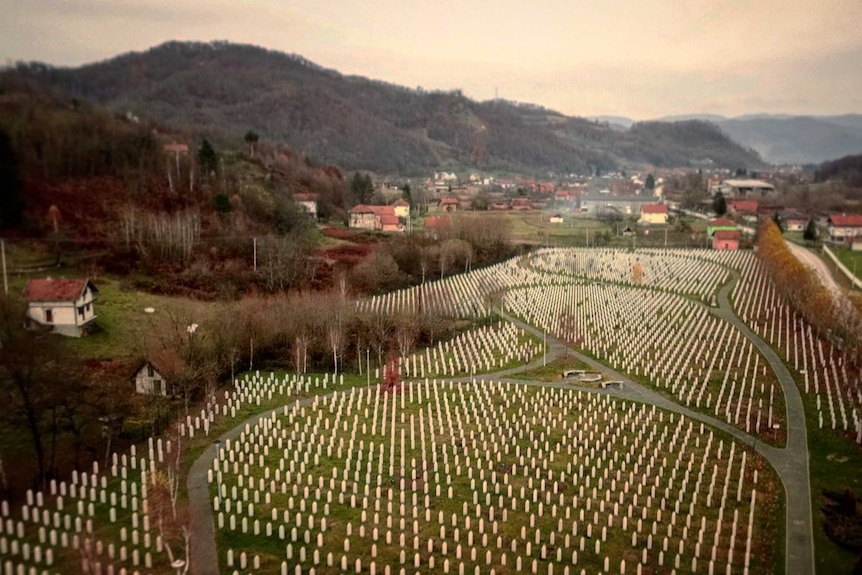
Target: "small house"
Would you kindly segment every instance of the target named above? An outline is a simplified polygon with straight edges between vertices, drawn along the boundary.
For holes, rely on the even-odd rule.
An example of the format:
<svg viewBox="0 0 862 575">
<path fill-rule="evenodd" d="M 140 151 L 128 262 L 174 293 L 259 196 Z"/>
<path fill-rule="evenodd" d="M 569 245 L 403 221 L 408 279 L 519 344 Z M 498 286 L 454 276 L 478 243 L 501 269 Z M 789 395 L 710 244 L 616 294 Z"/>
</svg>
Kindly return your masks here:
<svg viewBox="0 0 862 575">
<path fill-rule="evenodd" d="M 392 206 L 394 208 L 394 212 L 397 217 L 406 219 L 410 217 L 410 203 L 403 199 L 399 199 L 393 203 Z"/>
<path fill-rule="evenodd" d="M 862 215 L 833 214 L 828 217 L 827 224 L 828 234 L 831 242 L 838 243 L 845 243 L 850 241 L 854 238 L 862 235 Z"/>
<path fill-rule="evenodd" d="M 725 250 L 734 251 L 739 249 L 740 237 L 740 232 L 736 230 L 716 230 L 712 237 L 712 248 L 716 250 Z"/>
<path fill-rule="evenodd" d="M 530 200 L 526 198 L 513 198 L 511 201 L 511 206 L 513 210 L 519 210 L 524 211 L 532 209 L 532 204 Z"/>
<path fill-rule="evenodd" d="M 756 216 L 758 211 L 759 205 L 757 201 L 753 200 L 736 199 L 732 199 L 727 202 L 727 211 L 729 215 L 735 216 L 754 215 Z"/>
<path fill-rule="evenodd" d="M 135 385 L 135 389 L 136 393 L 146 395 L 154 395 L 169 396 L 167 380 L 151 360 L 145 360 L 133 374 L 132 379 Z"/>
<path fill-rule="evenodd" d="M 656 224 L 667 224 L 668 212 L 668 206 L 665 204 L 644 204 L 641 208 L 641 216 L 638 223 L 647 225 Z"/>
<path fill-rule="evenodd" d="M 549 221 L 551 223 L 557 224 L 562 223 L 563 223 L 564 220 L 562 215 L 558 214 L 555 214 L 550 216 Z"/>
<path fill-rule="evenodd" d="M 723 218 L 720 218 L 709 221 L 707 228 L 707 235 L 711 237 L 718 231 L 737 231 L 737 226 L 733 221 Z"/>
<path fill-rule="evenodd" d="M 448 196 L 450 197 L 444 197 L 440 200 L 439 205 L 440 211 L 447 212 L 456 212 L 458 208 L 459 203 L 456 197 Z"/>
<path fill-rule="evenodd" d="M 94 310 L 94 302 L 99 289 L 88 279 L 29 279 L 22 296 L 29 306 L 26 313 L 28 321 L 49 328 L 52 332 L 71 337 L 81 337 L 93 327 L 97 316 Z"/>
<path fill-rule="evenodd" d="M 313 219 L 318 219 L 318 195 L 314 193 L 298 193 L 293 196 L 294 200 L 300 209 L 301 209 Z"/>
</svg>

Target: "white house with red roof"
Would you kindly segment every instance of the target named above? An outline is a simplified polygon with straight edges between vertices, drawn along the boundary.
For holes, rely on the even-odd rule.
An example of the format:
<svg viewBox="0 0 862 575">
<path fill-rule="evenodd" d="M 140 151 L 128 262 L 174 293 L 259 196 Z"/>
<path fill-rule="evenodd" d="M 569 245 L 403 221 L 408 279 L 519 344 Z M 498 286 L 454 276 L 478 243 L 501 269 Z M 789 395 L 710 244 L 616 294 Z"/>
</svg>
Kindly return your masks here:
<svg viewBox="0 0 862 575">
<path fill-rule="evenodd" d="M 656 224 L 666 224 L 668 216 L 668 206 L 665 204 L 644 204 L 641 208 L 641 216 L 638 223 L 647 225 Z"/>
<path fill-rule="evenodd" d="M 392 206 L 367 205 L 359 204 L 350 210 L 350 214 L 349 227 L 353 228 L 384 231 L 394 231 L 403 232 L 404 228 L 395 212 L 395 208 Z"/>
<path fill-rule="evenodd" d="M 29 279 L 22 297 L 28 304 L 27 317 L 30 322 L 50 328 L 52 332 L 71 337 L 81 337 L 93 326 L 96 318 L 94 302 L 98 289 L 89 279 Z"/>
<path fill-rule="evenodd" d="M 862 236 L 862 215 L 833 214 L 828 217 L 827 224 L 827 228 L 830 241 L 836 243 L 849 242 L 852 238 Z"/>
</svg>

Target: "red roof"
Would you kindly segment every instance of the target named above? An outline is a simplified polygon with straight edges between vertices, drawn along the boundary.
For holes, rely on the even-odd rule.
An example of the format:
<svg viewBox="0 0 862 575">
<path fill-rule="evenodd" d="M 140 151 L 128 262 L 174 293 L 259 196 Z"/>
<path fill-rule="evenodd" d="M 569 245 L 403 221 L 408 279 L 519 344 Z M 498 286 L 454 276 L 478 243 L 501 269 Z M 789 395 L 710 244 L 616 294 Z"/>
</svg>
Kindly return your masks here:
<svg viewBox="0 0 862 575">
<path fill-rule="evenodd" d="M 170 144 L 165 144 L 162 149 L 167 152 L 187 152 L 189 147 L 185 144 L 179 144 L 174 143 Z"/>
<path fill-rule="evenodd" d="M 756 213 L 758 209 L 758 202 L 753 200 L 731 200 L 728 205 L 734 210 L 738 212 L 752 213 Z"/>
<path fill-rule="evenodd" d="M 350 213 L 360 214 L 363 213 L 373 213 L 378 216 L 389 215 L 395 215 L 393 206 L 383 206 L 358 204 L 351 209 Z"/>
<path fill-rule="evenodd" d="M 740 232 L 735 230 L 719 230 L 714 233 L 713 238 L 715 240 L 740 240 Z"/>
<path fill-rule="evenodd" d="M 447 228 L 451 226 L 451 218 L 444 216 L 429 216 L 424 219 L 424 224 L 426 228 L 433 229 L 438 229 Z"/>
<path fill-rule="evenodd" d="M 392 206 L 395 207 L 409 207 L 410 203 L 403 199 L 399 199 L 393 203 Z"/>
<path fill-rule="evenodd" d="M 315 193 L 297 193 L 293 195 L 293 199 L 298 202 L 307 201 L 317 201 L 319 196 Z"/>
<path fill-rule="evenodd" d="M 832 215 L 829 217 L 829 221 L 832 225 L 842 227 L 862 227 L 862 215 L 845 215 Z"/>
<path fill-rule="evenodd" d="M 380 218 L 381 225 L 399 225 L 400 221 L 398 217 L 394 215 L 389 215 L 385 214 L 379 216 Z"/>
<path fill-rule="evenodd" d="M 511 202 L 512 206 L 527 206 L 527 207 L 531 206 L 531 203 L 529 199 L 525 198 L 513 198 Z"/>
<path fill-rule="evenodd" d="M 74 301 L 80 298 L 88 284 L 95 293 L 99 291 L 89 279 L 49 279 L 32 279 L 28 281 L 23 294 L 23 299 L 27 301 Z"/>
<path fill-rule="evenodd" d="M 717 227 L 736 226 L 735 222 L 727 219 L 721 218 L 710 220 L 709 225 L 711 227 Z"/>
<path fill-rule="evenodd" d="M 668 209 L 667 205 L 663 204 L 644 204 L 641 209 L 642 209 L 642 213 L 651 214 L 668 214 Z"/>
<path fill-rule="evenodd" d="M 458 203 L 458 199 L 454 197 L 445 197 L 440 200 L 440 204 L 443 205 L 457 205 Z"/>
</svg>

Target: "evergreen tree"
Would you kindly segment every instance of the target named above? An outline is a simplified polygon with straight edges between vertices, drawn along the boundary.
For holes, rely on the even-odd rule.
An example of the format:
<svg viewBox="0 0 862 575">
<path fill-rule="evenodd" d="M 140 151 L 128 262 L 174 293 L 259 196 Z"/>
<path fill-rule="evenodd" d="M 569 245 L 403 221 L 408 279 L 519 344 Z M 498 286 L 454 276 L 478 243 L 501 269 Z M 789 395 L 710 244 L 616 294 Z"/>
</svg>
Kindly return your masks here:
<svg viewBox="0 0 862 575">
<path fill-rule="evenodd" d="M 645 184 L 645 189 L 650 190 L 654 190 L 655 188 L 655 180 L 654 176 L 651 173 L 647 176 Z"/>
<path fill-rule="evenodd" d="M 804 232 L 803 236 L 806 241 L 812 242 L 816 241 L 818 235 L 816 225 L 813 219 L 809 220 Z"/>
<path fill-rule="evenodd" d="M 12 228 L 21 224 L 25 205 L 23 197 L 23 186 L 20 175 L 18 160 L 14 151 L 11 140 L 6 132 L 0 128 L 0 229 Z"/>
<path fill-rule="evenodd" d="M 727 210 L 727 205 L 724 196 L 721 192 L 717 192 L 714 197 L 713 202 L 713 210 L 718 216 L 722 216 L 726 214 Z"/>
<path fill-rule="evenodd" d="M 198 161 L 204 174 L 208 176 L 212 173 L 216 172 L 218 165 L 218 155 L 215 150 L 207 139 L 204 139 L 198 151 Z"/>
</svg>

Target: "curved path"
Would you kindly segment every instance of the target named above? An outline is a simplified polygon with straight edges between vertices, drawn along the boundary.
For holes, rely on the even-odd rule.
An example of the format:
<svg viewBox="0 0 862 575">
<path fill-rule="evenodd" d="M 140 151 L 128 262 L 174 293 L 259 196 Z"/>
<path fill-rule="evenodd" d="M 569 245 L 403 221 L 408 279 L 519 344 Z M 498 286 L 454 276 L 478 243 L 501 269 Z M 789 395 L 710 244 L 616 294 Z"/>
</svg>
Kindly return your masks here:
<svg viewBox="0 0 862 575">
<path fill-rule="evenodd" d="M 790 241 L 785 241 L 786 244 L 793 255 L 806 266 L 812 269 L 820 278 L 825 287 L 837 298 L 841 298 L 843 294 L 841 287 L 835 280 L 825 263 L 816 255 L 809 250 Z"/>
<path fill-rule="evenodd" d="M 612 395 L 620 398 L 653 405 L 680 414 L 722 430 L 755 449 L 774 467 L 785 488 L 786 500 L 786 575 L 809 575 L 814 572 L 813 528 L 808 461 L 807 430 L 801 395 L 789 371 L 775 351 L 748 328 L 734 313 L 728 297 L 739 276 L 733 271 L 733 279 L 721 288 L 717 298 L 718 308 L 708 308 L 716 316 L 730 323 L 752 342 L 764 356 L 778 378 L 785 397 L 787 429 L 787 447 L 779 448 L 765 444 L 734 426 L 676 403 L 654 391 L 630 380 L 626 376 L 575 350 L 556 338 L 547 335 L 548 349 L 545 355 L 523 366 L 479 376 L 443 379 L 462 382 L 489 381 L 509 382 L 532 386 L 562 387 Z M 219 575 L 219 565 L 207 472 L 217 454 L 216 442 L 192 464 L 187 481 L 193 537 L 191 543 L 191 570 L 194 575 Z M 622 389 L 581 388 L 566 382 L 546 382 L 510 379 L 506 377 L 543 365 L 545 359 L 551 359 L 568 352 L 592 368 L 625 382 Z M 280 407 L 244 421 L 218 438 L 220 442 L 236 438 L 245 428 L 284 409 Z M 541 338 L 543 332 L 499 310 L 500 316 Z M 299 406 L 310 404 L 315 398 L 311 397 L 298 402 Z"/>
</svg>

